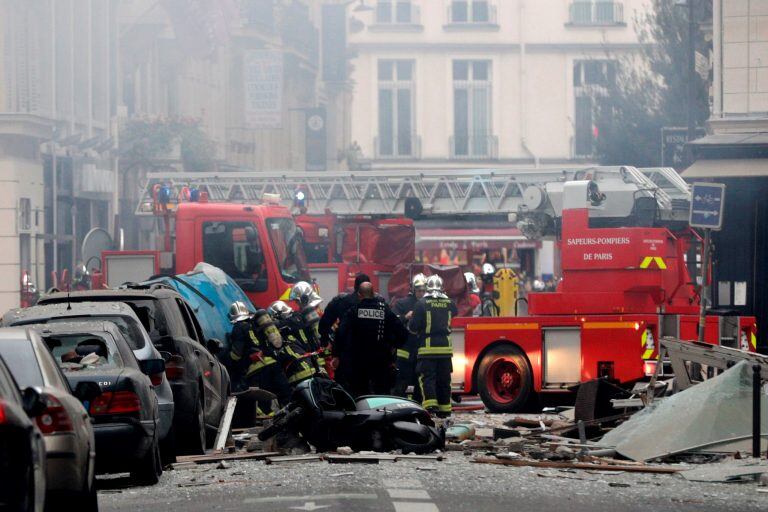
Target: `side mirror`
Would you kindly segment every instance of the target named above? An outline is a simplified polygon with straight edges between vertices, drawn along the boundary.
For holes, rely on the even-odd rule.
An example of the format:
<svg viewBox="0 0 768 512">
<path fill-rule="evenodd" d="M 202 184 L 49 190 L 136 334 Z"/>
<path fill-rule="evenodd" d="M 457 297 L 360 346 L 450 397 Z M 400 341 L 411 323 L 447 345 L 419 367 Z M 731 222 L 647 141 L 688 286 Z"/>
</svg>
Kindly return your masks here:
<svg viewBox="0 0 768 512">
<path fill-rule="evenodd" d="M 142 372 L 143 373 L 149 376 L 165 372 L 165 361 L 162 359 L 148 359 L 139 361 L 139 365 Z"/>
<path fill-rule="evenodd" d="M 219 340 L 214 338 L 212 339 L 208 339 L 206 343 L 206 347 L 211 354 L 215 356 L 223 349 L 223 343 Z"/>
<path fill-rule="evenodd" d="M 73 395 L 83 403 L 89 403 L 101 394 L 101 389 L 98 383 L 91 381 L 80 381 L 76 386 L 74 390 Z"/>
<path fill-rule="evenodd" d="M 22 406 L 27 415 L 32 418 L 37 416 L 44 412 L 46 408 L 46 405 L 40 393 L 35 389 L 31 387 L 28 387 L 22 391 Z"/>
</svg>

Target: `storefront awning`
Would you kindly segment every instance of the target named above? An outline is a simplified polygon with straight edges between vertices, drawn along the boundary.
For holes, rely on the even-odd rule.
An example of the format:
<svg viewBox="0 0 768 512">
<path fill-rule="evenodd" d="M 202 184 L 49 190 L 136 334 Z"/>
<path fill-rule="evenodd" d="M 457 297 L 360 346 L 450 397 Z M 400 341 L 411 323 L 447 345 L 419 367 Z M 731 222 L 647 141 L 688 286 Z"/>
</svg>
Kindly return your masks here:
<svg viewBox="0 0 768 512">
<path fill-rule="evenodd" d="M 739 178 L 768 177 L 768 159 L 763 158 L 751 159 L 746 158 L 744 159 L 727 159 L 699 160 L 681 173 L 682 177 L 687 180 L 695 179 L 714 178 Z"/>
<path fill-rule="evenodd" d="M 534 249 L 540 247 L 540 243 L 534 240 L 530 240 L 523 236 L 519 230 L 514 228 L 494 228 L 490 229 L 476 228 L 457 229 L 429 228 L 417 228 L 416 237 L 416 250 L 450 249 L 457 250 L 477 250 L 509 248 L 514 247 L 518 249 Z"/>
</svg>

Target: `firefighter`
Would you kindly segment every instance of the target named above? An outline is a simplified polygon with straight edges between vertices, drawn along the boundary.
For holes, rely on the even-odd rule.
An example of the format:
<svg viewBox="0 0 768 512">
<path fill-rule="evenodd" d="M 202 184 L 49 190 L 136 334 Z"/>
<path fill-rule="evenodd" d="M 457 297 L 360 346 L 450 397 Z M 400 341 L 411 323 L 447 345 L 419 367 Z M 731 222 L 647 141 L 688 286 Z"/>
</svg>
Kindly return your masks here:
<svg viewBox="0 0 768 512">
<path fill-rule="evenodd" d="M 312 356 L 307 355 L 312 351 L 307 346 L 301 342 L 299 332 L 301 325 L 300 315 L 283 301 L 276 301 L 267 309 L 280 332 L 284 341 L 283 349 L 278 356 L 278 362 L 284 369 L 289 385 L 294 386 L 304 380 L 312 377 L 316 372 L 316 367 Z"/>
<path fill-rule="evenodd" d="M 364 282 L 370 282 L 369 276 L 363 273 L 358 273 L 355 278 L 353 293 L 341 293 L 332 299 L 325 309 L 318 325 L 320 335 L 323 346 L 329 346 L 332 342 L 334 326 L 344 318 L 346 312 L 358 302 L 359 298 L 358 293 L 360 285 Z"/>
<path fill-rule="evenodd" d="M 416 375 L 416 358 L 418 347 L 418 337 L 414 334 L 409 332 L 406 344 L 401 348 L 397 350 L 397 376 L 393 394 L 397 396 L 406 397 L 408 386 L 414 386 L 413 399 L 417 401 L 421 400 Z M 406 327 L 412 316 L 415 305 L 425 295 L 426 275 L 419 273 L 412 278 L 410 295 L 395 301 L 392 310 Z"/>
<path fill-rule="evenodd" d="M 252 313 L 242 301 L 236 301 L 230 306 L 229 317 L 234 326 L 232 334 L 232 343 L 229 356 L 243 377 L 246 385 L 260 388 L 275 394 L 280 405 L 284 406 L 289 402 L 291 390 L 284 373 L 277 363 L 278 354 L 281 350 L 283 345 L 282 337 L 267 311 L 261 310 Z"/>
<path fill-rule="evenodd" d="M 403 346 L 407 339 L 407 331 L 396 315 L 392 312 L 383 299 L 376 297 L 371 283 L 365 282 L 358 287 L 359 302 L 348 310 L 340 325 L 333 348 L 333 355 L 339 358 L 339 366 L 336 379 L 355 397 L 371 394 L 389 394 L 394 383 L 394 356 L 396 349 Z"/>
<path fill-rule="evenodd" d="M 482 301 L 480 295 L 480 289 L 477 282 L 477 279 L 473 272 L 465 272 L 464 275 L 468 290 L 469 290 L 469 304 L 472 308 L 473 311 L 481 305 Z"/>
<path fill-rule="evenodd" d="M 309 283 L 301 281 L 293 286 L 289 295 L 289 299 L 298 305 L 298 314 L 293 316 L 295 334 L 297 338 L 306 349 L 308 353 L 317 353 L 316 359 L 321 371 L 325 372 L 325 360 L 329 353 L 328 345 L 323 343 L 319 331 L 320 316 L 317 308 L 323 300 Z"/>
<path fill-rule="evenodd" d="M 457 313 L 457 306 L 443 293 L 443 279 L 437 275 L 431 275 L 426 282 L 426 294 L 416 305 L 408 326 L 408 330 L 418 335 L 417 369 L 419 386 L 423 397 L 423 407 L 440 417 L 448 417 L 451 413 L 452 344 L 450 338 L 450 321 Z"/>
</svg>

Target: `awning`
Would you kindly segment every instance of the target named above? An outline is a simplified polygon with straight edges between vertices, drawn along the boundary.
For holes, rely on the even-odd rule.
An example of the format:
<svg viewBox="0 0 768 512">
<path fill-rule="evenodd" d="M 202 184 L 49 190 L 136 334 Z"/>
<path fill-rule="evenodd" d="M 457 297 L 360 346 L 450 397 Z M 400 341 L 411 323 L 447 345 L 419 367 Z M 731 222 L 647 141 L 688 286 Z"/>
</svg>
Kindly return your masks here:
<svg viewBox="0 0 768 512">
<path fill-rule="evenodd" d="M 481 229 L 473 228 L 463 229 L 417 228 L 416 237 L 416 250 L 450 249 L 457 250 L 474 250 L 497 249 L 514 247 L 520 249 L 534 249 L 540 247 L 540 243 L 526 238 L 517 228 L 501 228 Z"/>
<path fill-rule="evenodd" d="M 681 174 L 683 178 L 689 181 L 695 178 L 739 178 L 768 177 L 768 159 L 763 158 L 753 159 L 748 159 L 728 159 L 698 160 L 683 172 Z"/>
</svg>

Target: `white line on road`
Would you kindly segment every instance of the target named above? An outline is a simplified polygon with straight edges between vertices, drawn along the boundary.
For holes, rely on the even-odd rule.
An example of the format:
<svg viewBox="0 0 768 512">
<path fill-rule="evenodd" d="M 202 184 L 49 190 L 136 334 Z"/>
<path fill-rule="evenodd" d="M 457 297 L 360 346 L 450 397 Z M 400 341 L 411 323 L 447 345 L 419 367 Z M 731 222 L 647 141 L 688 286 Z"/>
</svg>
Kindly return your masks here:
<svg viewBox="0 0 768 512">
<path fill-rule="evenodd" d="M 282 496 L 259 498 L 248 498 L 243 501 L 244 504 L 255 503 L 291 502 L 299 502 L 303 503 L 310 502 L 314 502 L 326 500 L 376 500 L 380 498 L 375 494 L 326 494 L 328 495 L 304 496 Z"/>
<path fill-rule="evenodd" d="M 392 499 L 424 500 L 431 500 L 431 498 L 427 491 L 420 489 L 387 489 L 389 494 Z"/>
<path fill-rule="evenodd" d="M 438 507 L 434 503 L 416 502 L 393 502 L 394 507 L 396 512 L 439 512 Z"/>
<path fill-rule="evenodd" d="M 382 482 L 384 487 L 388 488 L 401 489 L 418 489 L 423 488 L 423 484 L 419 480 L 411 479 L 383 479 Z"/>
</svg>

